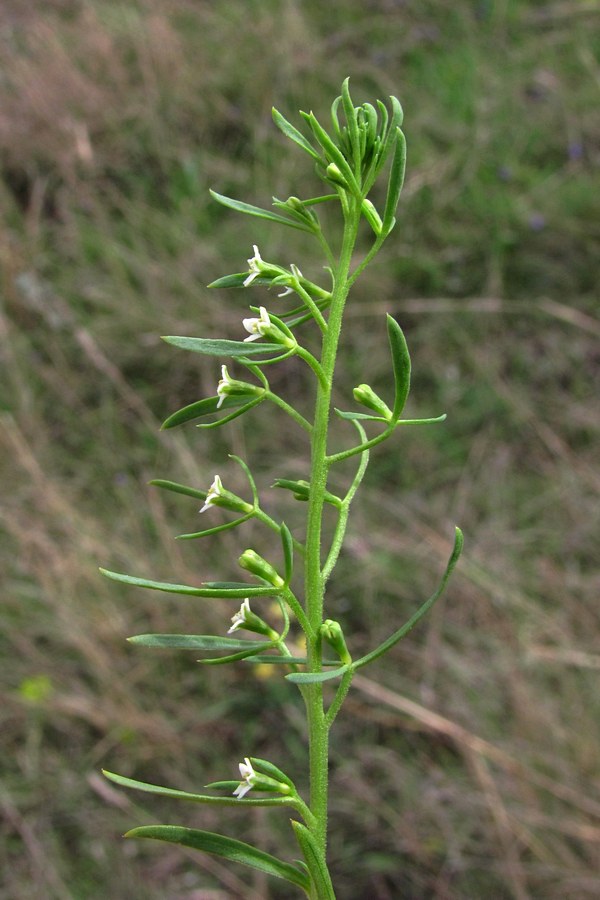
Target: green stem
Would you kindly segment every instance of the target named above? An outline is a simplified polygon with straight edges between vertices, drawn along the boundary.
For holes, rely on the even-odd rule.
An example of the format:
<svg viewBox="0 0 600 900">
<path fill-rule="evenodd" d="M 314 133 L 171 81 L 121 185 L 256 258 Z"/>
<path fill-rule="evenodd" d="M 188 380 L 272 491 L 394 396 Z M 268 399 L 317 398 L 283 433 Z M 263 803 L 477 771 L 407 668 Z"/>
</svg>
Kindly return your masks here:
<svg viewBox="0 0 600 900">
<path fill-rule="evenodd" d="M 312 431 L 312 427 L 308 421 L 290 405 L 275 393 L 269 390 L 264 393 L 264 398 L 270 400 L 288 414 L 302 428 L 309 433 Z"/>
<path fill-rule="evenodd" d="M 321 570 L 321 545 L 322 521 L 328 475 L 327 449 L 328 433 L 331 410 L 331 393 L 344 308 L 349 288 L 348 277 L 361 214 L 354 200 L 345 211 L 345 225 L 339 261 L 336 270 L 327 331 L 324 335 L 320 367 L 325 378 L 319 379 L 311 445 L 311 485 L 308 509 L 305 568 L 306 611 L 312 634 L 307 640 L 308 671 L 320 673 L 322 666 L 322 651 L 319 629 L 322 624 L 325 582 Z M 310 782 L 310 807 L 316 823 L 312 832 L 324 861 L 326 852 L 328 788 L 328 746 L 329 728 L 324 709 L 322 684 L 315 683 L 307 686 L 305 693 L 309 732 Z"/>
</svg>

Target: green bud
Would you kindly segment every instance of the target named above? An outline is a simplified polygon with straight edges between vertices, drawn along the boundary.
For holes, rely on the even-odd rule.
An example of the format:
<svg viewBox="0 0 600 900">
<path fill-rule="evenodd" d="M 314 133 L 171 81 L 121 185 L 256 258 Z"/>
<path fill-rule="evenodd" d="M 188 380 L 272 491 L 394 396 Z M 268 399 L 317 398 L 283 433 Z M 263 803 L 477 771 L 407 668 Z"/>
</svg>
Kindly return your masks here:
<svg viewBox="0 0 600 900">
<path fill-rule="evenodd" d="M 392 412 L 385 402 L 378 396 L 368 384 L 362 384 L 353 389 L 353 395 L 356 401 L 379 414 L 389 421 L 392 419 Z"/>
<path fill-rule="evenodd" d="M 346 189 L 348 189 L 347 183 L 338 167 L 335 163 L 330 163 L 326 169 L 326 174 L 330 181 L 340 185 Z"/>
<path fill-rule="evenodd" d="M 278 573 L 274 567 L 252 549 L 247 549 L 241 556 L 238 561 L 240 566 L 251 573 L 273 585 L 274 587 L 279 588 L 283 587 L 285 583 L 284 580 Z"/>
<path fill-rule="evenodd" d="M 286 489 L 292 491 L 294 498 L 300 501 L 308 501 L 309 498 L 310 486 L 309 482 L 302 480 L 295 481 L 286 479 L 276 479 L 272 486 Z"/>
<path fill-rule="evenodd" d="M 342 662 L 346 664 L 350 663 L 352 660 L 351 656 L 347 648 L 342 629 L 339 623 L 334 620 L 328 619 L 323 622 L 320 628 L 321 637 L 337 652 Z"/>
<path fill-rule="evenodd" d="M 365 198 L 362 202 L 362 212 L 376 235 L 380 235 L 382 231 L 383 225 L 381 218 L 375 207 L 371 201 Z"/>
</svg>

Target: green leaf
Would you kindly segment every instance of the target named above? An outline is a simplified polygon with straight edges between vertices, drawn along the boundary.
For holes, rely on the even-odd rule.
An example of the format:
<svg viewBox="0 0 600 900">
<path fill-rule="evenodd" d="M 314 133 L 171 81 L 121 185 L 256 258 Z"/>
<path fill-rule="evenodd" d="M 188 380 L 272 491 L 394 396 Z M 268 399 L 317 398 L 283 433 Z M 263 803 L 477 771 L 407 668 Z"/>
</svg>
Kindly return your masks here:
<svg viewBox="0 0 600 900">
<path fill-rule="evenodd" d="M 386 202 L 383 219 L 382 233 L 386 236 L 390 233 L 395 223 L 395 214 L 403 185 L 406 165 L 406 141 L 403 133 L 400 128 L 396 128 L 397 138 L 388 182 L 388 186 Z"/>
<path fill-rule="evenodd" d="M 290 786 L 295 792 L 295 786 L 292 780 L 279 768 L 269 761 L 260 758 L 250 757 L 250 760 L 255 770 L 276 780 L 284 783 Z"/>
<path fill-rule="evenodd" d="M 396 426 L 406 426 L 421 425 L 436 424 L 445 421 L 447 417 L 446 413 L 436 417 L 413 419 L 401 419 L 396 422 Z"/>
<path fill-rule="evenodd" d="M 209 795 L 191 793 L 131 779 L 106 770 L 102 770 L 105 777 L 114 783 L 124 787 L 145 792 L 187 801 L 219 806 L 238 807 L 242 805 L 260 806 L 281 806 L 290 804 L 290 799 L 286 797 L 260 798 L 244 799 L 240 800 L 235 797 L 217 797 Z M 239 785 L 239 781 L 221 783 L 231 785 L 232 792 Z M 207 785 L 209 789 L 214 785 Z"/>
<path fill-rule="evenodd" d="M 244 281 L 248 279 L 249 274 L 247 270 L 246 272 L 223 276 L 207 285 L 208 288 L 245 288 Z M 272 282 L 272 278 L 258 275 L 252 281 L 252 285 L 270 286 Z"/>
<path fill-rule="evenodd" d="M 389 650 L 410 631 L 435 603 L 442 594 L 463 549 L 464 537 L 458 526 L 455 530 L 455 541 L 453 550 L 440 584 L 437 589 L 421 606 L 406 623 L 377 648 L 352 664 L 352 669 L 355 670 L 364 666 L 378 658 Z"/>
<path fill-rule="evenodd" d="M 357 114 L 349 92 L 349 77 L 347 77 L 342 84 L 342 104 L 346 120 L 353 153 L 353 158 L 357 171 L 361 161 L 359 129 L 357 119 Z"/>
<path fill-rule="evenodd" d="M 182 349 L 207 355 L 214 356 L 245 357 L 267 353 L 282 353 L 282 348 L 281 344 L 262 342 L 252 342 L 197 338 L 181 336 L 163 336 L 162 339 L 167 343 Z"/>
<path fill-rule="evenodd" d="M 167 825 L 157 825 L 155 826 L 141 826 L 126 833 L 125 837 L 154 839 L 177 844 L 216 855 L 226 859 L 261 871 L 269 875 L 283 879 L 300 887 L 307 892 L 309 888 L 309 879 L 302 870 L 271 855 L 240 841 L 222 835 L 201 830 Z"/>
<path fill-rule="evenodd" d="M 274 587 L 257 587 L 244 583 L 230 583 L 210 582 L 204 583 L 202 587 L 195 587 L 173 583 L 160 582 L 123 574 L 100 568 L 101 574 L 115 581 L 128 585 L 183 595 L 196 596 L 206 598 L 229 598 L 234 599 L 255 596 L 272 596 L 278 592 Z"/>
<path fill-rule="evenodd" d="M 216 413 L 221 409 L 236 408 L 247 403 L 247 395 L 232 395 L 221 398 L 217 396 L 197 401 L 182 408 L 172 414 L 165 420 L 161 426 L 161 430 L 166 430 L 197 418 Z M 222 401 L 219 406 L 220 399 Z"/>
<path fill-rule="evenodd" d="M 191 540 L 213 535 L 236 527 L 252 518 L 254 514 L 254 510 L 247 514 L 229 522 L 206 529 L 198 532 L 181 534 L 176 536 L 175 540 Z"/>
<path fill-rule="evenodd" d="M 322 854 L 315 839 L 307 827 L 302 823 L 296 820 L 290 820 L 297 840 L 304 857 L 313 883 L 316 888 L 316 896 L 321 900 L 335 900 L 335 895 L 329 872 Z"/>
<path fill-rule="evenodd" d="M 333 142 L 327 133 L 320 124 L 312 112 L 309 114 L 301 113 L 309 124 L 317 140 L 324 150 L 328 158 L 331 162 L 335 163 L 342 174 L 349 188 L 357 197 L 361 194 L 353 173 L 347 161 L 342 153 Z"/>
<path fill-rule="evenodd" d="M 280 532 L 282 543 L 284 558 L 285 575 L 284 579 L 287 585 L 291 581 L 293 570 L 293 538 L 289 529 L 283 522 L 280 527 Z"/>
<path fill-rule="evenodd" d="M 260 664 L 292 665 L 297 664 L 302 665 L 306 665 L 308 661 L 306 657 L 292 657 L 276 655 L 275 654 L 253 656 L 248 662 Z M 339 666 L 339 659 L 322 659 L 322 666 Z"/>
<path fill-rule="evenodd" d="M 260 208 L 222 195 L 211 189 L 210 192 L 213 198 L 223 205 L 236 211 L 258 217 L 266 220 L 273 221 L 300 230 L 307 232 L 312 233 L 311 229 L 294 220 L 289 219 L 271 211 Z"/>
<path fill-rule="evenodd" d="M 234 411 L 223 417 L 219 418 L 212 422 L 208 422 L 200 423 L 195 426 L 198 428 L 207 429 L 220 427 L 241 416 L 265 400 L 265 394 L 262 394 L 255 397 L 248 402 L 234 410 Z M 244 360 L 240 360 L 244 365 Z"/>
<path fill-rule="evenodd" d="M 149 482 L 150 485 L 157 486 L 163 489 L 173 492 L 193 497 L 202 501 L 206 500 L 207 492 L 183 485 L 168 480 L 160 479 L 154 479 Z"/>
<path fill-rule="evenodd" d="M 303 149 L 307 153 L 316 160 L 321 162 L 321 156 L 298 129 L 295 128 L 291 123 L 287 121 L 281 113 L 273 107 L 272 110 L 272 115 L 274 122 L 284 135 Z"/>
<path fill-rule="evenodd" d="M 398 420 L 406 403 L 410 388 L 411 363 L 408 349 L 404 335 L 399 325 L 393 317 L 387 314 L 387 329 L 392 358 L 395 386 L 395 397 L 392 420 L 394 422 Z"/>
<path fill-rule="evenodd" d="M 265 641 L 253 641 L 208 635 L 166 634 L 142 634 L 127 638 L 129 643 L 147 647 L 164 649 L 203 650 L 241 650 L 254 649 L 263 650 L 269 643 Z"/>
<path fill-rule="evenodd" d="M 341 677 L 350 667 L 350 663 L 332 671 L 313 673 L 309 672 L 295 673 L 291 673 L 285 676 L 286 679 L 294 683 L 303 685 L 305 684 L 320 683 Z"/>
<path fill-rule="evenodd" d="M 348 412 L 342 411 L 336 408 L 335 411 L 338 416 L 343 419 L 353 421 L 361 420 L 378 421 L 388 424 L 388 421 L 384 417 L 350 411 Z"/>
</svg>

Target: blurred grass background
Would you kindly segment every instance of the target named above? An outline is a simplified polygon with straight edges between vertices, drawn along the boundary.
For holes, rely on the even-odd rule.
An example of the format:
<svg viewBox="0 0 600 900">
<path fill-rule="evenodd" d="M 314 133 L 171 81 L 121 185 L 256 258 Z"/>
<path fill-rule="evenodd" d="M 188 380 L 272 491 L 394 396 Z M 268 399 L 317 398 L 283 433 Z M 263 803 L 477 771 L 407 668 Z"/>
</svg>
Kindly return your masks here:
<svg viewBox="0 0 600 900">
<path fill-rule="evenodd" d="M 270 121 L 273 103 L 293 122 L 298 107 L 324 115 L 348 73 L 356 102 L 397 93 L 404 105 L 410 164 L 397 230 L 351 298 L 338 405 L 348 408 L 351 387 L 363 380 L 387 393 L 384 312 L 396 315 L 408 336 L 414 365 L 413 414 L 449 413 L 445 425 L 407 431 L 375 452 L 329 600 L 358 653 L 382 639 L 430 593 L 448 554 L 454 522 L 466 532 L 466 551 L 445 598 L 421 628 L 358 681 L 334 730 L 332 754 L 331 864 L 341 899 L 590 898 L 600 895 L 598 556 L 600 477 L 597 466 L 600 320 L 598 316 L 600 5 L 596 2 L 350 0 L 336 5 L 307 0 L 131 0 L 4 0 L 0 17 L 0 328 L 2 657 L 0 896 L 9 900 L 286 898 L 286 889 L 211 858 L 120 840 L 126 827 L 159 820 L 221 830 L 279 852 L 288 828 L 276 813 L 244 817 L 117 791 L 98 776 L 99 767 L 188 790 L 234 774 L 243 755 L 268 756 L 302 782 L 305 761 L 304 731 L 299 698 L 277 678 L 259 680 L 245 668 L 200 669 L 190 656 L 135 651 L 123 638 L 143 631 L 221 632 L 233 609 L 126 590 L 99 578 L 96 566 L 182 582 L 231 577 L 239 551 L 264 539 L 258 531 L 182 546 L 172 536 L 197 529 L 197 504 L 147 487 L 150 477 L 168 477 L 206 488 L 217 470 L 232 488 L 245 488 L 226 452 L 252 460 L 265 503 L 282 514 L 286 503 L 269 488 L 275 476 L 303 477 L 305 452 L 275 411 L 241 419 L 222 432 L 157 433 L 161 420 L 174 409 L 214 392 L 219 366 L 164 346 L 158 334 L 238 336 L 247 296 L 205 290 L 211 279 L 242 269 L 256 241 L 266 257 L 319 273 L 320 260 L 305 240 L 224 210 L 209 200 L 208 188 L 267 206 L 271 195 L 309 194 L 317 188 L 308 161 L 285 143 Z M 293 363 L 272 373 L 279 391 L 302 402 L 310 383 Z"/>
</svg>

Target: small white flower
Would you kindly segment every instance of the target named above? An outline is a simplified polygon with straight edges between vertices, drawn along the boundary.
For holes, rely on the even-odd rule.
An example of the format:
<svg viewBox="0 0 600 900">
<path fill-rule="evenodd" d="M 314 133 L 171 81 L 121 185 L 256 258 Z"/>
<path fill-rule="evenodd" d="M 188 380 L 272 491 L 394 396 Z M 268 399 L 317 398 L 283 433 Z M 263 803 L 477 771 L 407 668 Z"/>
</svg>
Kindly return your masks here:
<svg viewBox="0 0 600 900">
<path fill-rule="evenodd" d="M 251 611 L 249 603 L 249 598 L 245 598 L 238 612 L 237 611 L 231 619 L 232 624 L 227 633 L 229 634 L 244 626 L 246 622 L 247 615 L 251 614 Z"/>
<path fill-rule="evenodd" d="M 216 475 L 210 487 L 204 504 L 200 510 L 201 514 L 215 504 L 216 499 L 220 497 L 223 490 L 223 486 L 220 477 Z"/>
<path fill-rule="evenodd" d="M 297 266 L 293 262 L 290 266 L 290 270 L 295 279 L 298 280 L 303 277 L 301 272 Z M 284 290 L 284 291 L 277 295 L 279 298 L 287 296 L 295 291 L 294 287 L 287 285 Z"/>
<path fill-rule="evenodd" d="M 228 393 L 227 388 L 231 385 L 231 380 L 226 365 L 222 365 L 221 370 L 222 375 L 221 379 L 218 383 L 217 390 L 217 394 L 219 398 L 219 401 L 216 408 L 219 409 L 224 401 Z"/>
<path fill-rule="evenodd" d="M 260 265 L 263 261 L 260 255 L 257 245 L 253 245 L 254 257 L 247 260 L 249 267 L 249 276 L 244 280 L 243 285 L 244 287 L 248 287 L 261 273 Z"/>
<path fill-rule="evenodd" d="M 265 307 L 260 307 L 260 315 L 258 319 L 257 317 L 243 319 L 242 323 L 245 330 L 249 332 L 250 336 L 244 339 L 245 342 L 249 342 L 254 341 L 265 335 L 265 333 L 272 325 L 269 315 Z"/>
<path fill-rule="evenodd" d="M 243 780 L 238 786 L 233 793 L 238 799 L 242 799 L 254 786 L 257 777 L 249 758 L 245 758 L 243 763 L 239 763 L 240 774 Z"/>
</svg>

